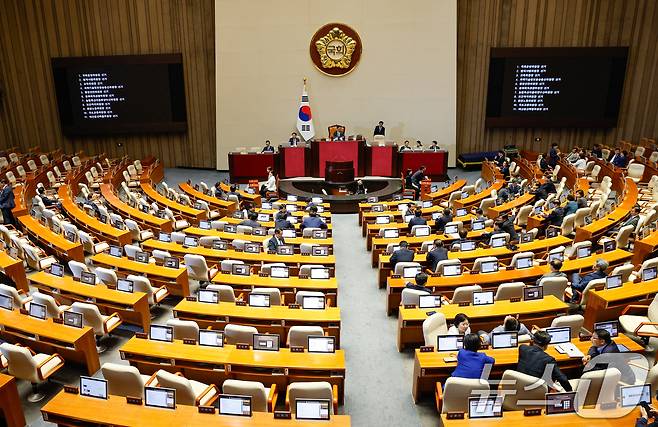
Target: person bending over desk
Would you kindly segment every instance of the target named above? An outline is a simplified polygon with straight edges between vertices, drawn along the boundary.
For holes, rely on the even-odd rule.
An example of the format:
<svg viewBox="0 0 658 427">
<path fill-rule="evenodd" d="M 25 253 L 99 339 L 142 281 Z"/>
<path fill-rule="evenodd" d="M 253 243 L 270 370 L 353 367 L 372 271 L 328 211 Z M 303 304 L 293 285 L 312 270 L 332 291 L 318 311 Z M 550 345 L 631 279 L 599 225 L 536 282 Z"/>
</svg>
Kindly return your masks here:
<svg viewBox="0 0 658 427">
<path fill-rule="evenodd" d="M 491 337 L 494 333 L 509 332 L 518 332 L 518 336 L 520 337 L 524 335 L 530 337 L 531 333 L 529 329 L 522 323 L 518 321 L 518 313 L 515 317 L 508 314 L 504 319 L 503 324 L 496 327 L 492 330 L 490 334 L 485 333 L 481 334 L 482 339 L 485 344 L 489 344 L 491 341 Z"/>
<path fill-rule="evenodd" d="M 414 252 L 408 248 L 408 241 L 401 241 L 399 245 L 400 249 L 397 250 L 391 255 L 390 260 L 391 268 L 394 272 L 395 267 L 398 262 L 412 262 L 414 258 Z"/>
<path fill-rule="evenodd" d="M 522 345 L 518 347 L 518 362 L 516 371 L 539 378 L 543 378 L 545 372 L 551 372 L 551 381 L 559 383 L 565 391 L 573 391 L 566 375 L 560 370 L 556 360 L 545 352 L 551 340 L 551 336 L 548 332 L 539 330 L 532 335 L 534 341 L 529 345 Z M 553 386 L 549 384 L 549 387 Z"/>
<path fill-rule="evenodd" d="M 494 365 L 495 359 L 483 353 L 478 352 L 481 345 L 480 337 L 476 334 L 470 333 L 464 336 L 463 344 L 463 348 L 458 351 L 457 358 L 457 366 L 451 376 L 455 377 L 476 379 L 480 379 L 486 365 Z"/>
<path fill-rule="evenodd" d="M 433 249 L 427 253 L 426 258 L 429 265 L 430 271 L 435 272 L 436 268 L 439 261 L 448 260 L 448 252 L 444 245 L 443 241 L 440 239 L 435 239 L 433 243 Z"/>
<path fill-rule="evenodd" d="M 318 211 L 316 206 L 312 206 L 309 210 L 309 217 L 305 218 L 300 226 L 300 230 L 308 227 L 311 228 L 318 228 L 325 229 L 328 227 L 322 219 L 318 217 L 317 212 Z"/>
<path fill-rule="evenodd" d="M 426 175 L 425 176 L 426 167 L 425 165 L 421 165 L 419 169 L 412 175 L 411 179 L 412 185 L 418 194 L 420 194 L 420 191 L 421 181 L 428 179 Z"/>
<path fill-rule="evenodd" d="M 594 271 L 581 276 L 576 272 L 573 273 L 571 283 L 572 293 L 571 302 L 575 303 L 579 302 L 583 291 L 592 280 L 605 278 L 607 276 L 606 271 L 609 266 L 608 262 L 600 258 L 595 261 L 593 268 Z"/>
</svg>

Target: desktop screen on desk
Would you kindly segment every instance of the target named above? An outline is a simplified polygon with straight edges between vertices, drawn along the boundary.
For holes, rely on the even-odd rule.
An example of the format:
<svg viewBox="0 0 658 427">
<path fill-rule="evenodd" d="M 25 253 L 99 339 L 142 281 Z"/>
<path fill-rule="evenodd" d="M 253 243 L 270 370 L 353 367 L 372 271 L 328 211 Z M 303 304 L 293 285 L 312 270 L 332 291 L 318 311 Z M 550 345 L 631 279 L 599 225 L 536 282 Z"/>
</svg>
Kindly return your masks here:
<svg viewBox="0 0 658 427">
<path fill-rule="evenodd" d="M 440 307 L 442 300 L 440 295 L 419 295 L 419 301 L 418 308 L 433 308 Z"/>
<path fill-rule="evenodd" d="M 458 226 L 456 225 L 447 225 L 444 230 L 444 234 L 458 234 L 459 230 Z M 429 234 L 430 233 L 426 234 L 429 235 Z"/>
<path fill-rule="evenodd" d="M 494 291 L 484 291 L 482 292 L 473 292 L 472 296 L 473 298 L 473 306 L 482 305 L 494 304 Z"/>
<path fill-rule="evenodd" d="M 533 259 L 532 255 L 527 257 L 523 257 L 517 258 L 516 263 L 516 268 L 519 269 L 530 268 L 533 264 Z"/>
<path fill-rule="evenodd" d="M 218 411 L 220 415 L 247 416 L 252 416 L 251 397 L 247 396 L 237 395 L 220 394 L 219 396 Z"/>
<path fill-rule="evenodd" d="M 335 337 L 329 336 L 307 336 L 307 347 L 309 353 L 335 353 Z"/>
<path fill-rule="evenodd" d="M 471 251 L 476 249 L 476 242 L 474 241 L 464 241 L 459 243 L 460 246 L 459 247 L 460 251 Z"/>
<path fill-rule="evenodd" d="M 261 204 L 261 208 L 264 209 L 272 209 L 272 204 L 268 202 L 262 202 Z"/>
<path fill-rule="evenodd" d="M 492 248 L 496 248 L 505 246 L 506 242 L 506 238 L 504 237 L 501 237 L 497 238 L 493 238 L 491 241 L 491 246 Z"/>
<path fill-rule="evenodd" d="M 498 261 L 486 261 L 481 263 L 481 272 L 484 273 L 489 273 L 498 271 Z"/>
<path fill-rule="evenodd" d="M 422 202 L 422 208 L 429 208 L 433 206 L 433 202 L 430 200 L 426 200 Z"/>
<path fill-rule="evenodd" d="M 302 309 L 325 309 L 325 296 L 304 296 L 302 300 Z"/>
<path fill-rule="evenodd" d="M 180 261 L 178 258 L 174 257 L 165 257 L 164 260 L 164 267 L 178 269 L 180 266 Z"/>
<path fill-rule="evenodd" d="M 622 286 L 622 275 L 620 274 L 618 275 L 614 275 L 606 277 L 605 284 L 605 288 L 608 289 L 612 289 L 617 288 Z"/>
<path fill-rule="evenodd" d="M 638 385 L 624 386 L 620 387 L 620 399 L 622 407 L 635 407 L 641 402 L 652 403 L 651 384 L 640 384 Z"/>
<path fill-rule="evenodd" d="M 132 293 L 134 289 L 134 284 L 133 280 L 120 278 L 122 279 L 117 279 L 117 290 L 125 292 Z"/>
<path fill-rule="evenodd" d="M 526 301 L 534 300 L 543 299 L 543 286 L 527 286 L 523 288 L 523 300 Z"/>
<path fill-rule="evenodd" d="M 467 214 L 467 210 L 463 208 L 460 208 L 456 210 L 456 212 L 455 216 L 459 217 L 468 215 Z"/>
<path fill-rule="evenodd" d="M 115 257 L 122 257 L 122 248 L 118 246 L 110 246 L 110 255 L 114 256 Z"/>
<path fill-rule="evenodd" d="M 63 323 L 68 326 L 79 328 L 83 328 L 83 317 L 82 313 L 78 313 L 67 310 L 63 312 Z"/>
<path fill-rule="evenodd" d="M 296 236 L 296 231 L 293 229 L 283 229 L 282 232 L 282 237 L 285 238 L 295 238 Z"/>
<path fill-rule="evenodd" d="M 442 216 L 442 213 L 440 212 L 433 212 L 431 216 L 433 220 L 435 220 Z"/>
<path fill-rule="evenodd" d="M 269 222 L 270 220 L 270 215 L 268 214 L 259 213 L 257 217 L 257 220 L 263 222 Z"/>
<path fill-rule="evenodd" d="M 279 351 L 280 339 L 279 335 L 275 334 L 253 334 L 253 350 Z"/>
<path fill-rule="evenodd" d="M 30 317 L 34 317 L 42 320 L 46 319 L 46 306 L 41 304 L 38 304 L 34 302 L 30 302 L 29 313 Z"/>
<path fill-rule="evenodd" d="M 175 409 L 176 397 L 176 390 L 174 389 L 159 387 L 149 387 L 147 386 L 144 393 L 145 397 L 144 401 L 146 406 L 150 406 L 171 409 Z"/>
<path fill-rule="evenodd" d="M 150 325 L 150 331 L 149 336 L 151 340 L 161 341 L 166 342 L 173 342 L 173 327 L 161 325 Z"/>
<path fill-rule="evenodd" d="M 53 263 L 50 267 L 50 272 L 51 274 L 59 277 L 63 277 L 64 271 L 64 266 L 58 263 Z"/>
<path fill-rule="evenodd" d="M 199 345 L 204 346 L 219 347 L 223 347 L 223 332 L 219 331 L 199 329 Z"/>
<path fill-rule="evenodd" d="M 456 351 L 463 348 L 464 335 L 437 335 L 437 351 L 440 352 L 452 351 Z"/>
<path fill-rule="evenodd" d="M 328 256 L 329 254 L 329 248 L 326 246 L 313 246 L 312 249 L 312 255 L 315 256 Z"/>
<path fill-rule="evenodd" d="M 655 279 L 657 276 L 657 267 L 653 266 L 655 267 L 650 267 L 642 269 L 642 281 L 646 281 Z"/>
<path fill-rule="evenodd" d="M 96 275 L 93 273 L 85 271 L 81 271 L 80 279 L 81 283 L 89 285 L 95 285 L 96 283 Z"/>
<path fill-rule="evenodd" d="M 0 294 L 0 307 L 5 309 L 8 310 L 13 310 L 13 297 L 4 294 Z"/>
<path fill-rule="evenodd" d="M 411 215 L 405 215 L 403 220 L 404 220 L 405 223 L 409 223 L 410 220 L 416 216 L 413 214 L 409 214 Z"/>
<path fill-rule="evenodd" d="M 159 241 L 167 243 L 171 242 L 171 236 L 169 233 L 161 232 L 159 234 Z"/>
<path fill-rule="evenodd" d="M 275 278 L 289 278 L 289 270 L 287 266 L 273 266 L 271 267 L 270 268 L 270 277 Z"/>
<path fill-rule="evenodd" d="M 215 290 L 201 289 L 198 292 L 198 301 L 203 303 L 207 303 L 216 304 L 219 302 L 219 292 Z"/>
<path fill-rule="evenodd" d="M 103 399 L 108 399 L 108 392 L 107 381 L 103 379 L 89 377 L 87 376 L 81 376 L 79 386 L 80 391 L 80 395 L 85 396 Z"/>
<path fill-rule="evenodd" d="M 314 400 L 308 399 L 295 399 L 295 415 L 296 419 L 319 420 L 329 420 L 331 412 L 331 402 L 327 399 L 318 399 Z"/>
<path fill-rule="evenodd" d="M 429 236 L 431 232 L 431 230 L 429 226 L 422 226 L 414 229 L 414 233 L 416 237 L 420 237 Z"/>
<path fill-rule="evenodd" d="M 281 245 L 277 247 L 277 254 L 280 255 L 292 255 L 294 254 L 294 250 L 292 246 L 290 245 Z"/>
<path fill-rule="evenodd" d="M 548 415 L 568 413 L 572 413 L 576 411 L 576 392 L 564 392 L 560 393 L 545 393 L 546 409 L 546 414 Z"/>
<path fill-rule="evenodd" d="M 564 261 L 563 260 L 564 257 L 562 252 L 557 252 L 555 253 L 550 253 L 549 252 L 547 261 L 550 262 L 554 260 Z"/>
<path fill-rule="evenodd" d="M 211 229 L 211 225 L 209 221 L 207 221 L 203 220 L 199 222 L 199 228 L 206 230 L 207 230 Z"/>
<path fill-rule="evenodd" d="M 481 230 L 485 228 L 485 221 L 481 220 L 474 220 L 473 222 L 472 220 L 471 227 L 472 231 L 476 231 Z"/>
<path fill-rule="evenodd" d="M 512 348 L 517 347 L 518 343 L 518 332 L 499 332 L 497 333 L 493 333 L 491 341 L 493 349 L 506 348 Z"/>
<path fill-rule="evenodd" d="M 593 330 L 602 329 L 608 331 L 611 337 L 617 337 L 619 328 L 618 321 L 606 321 L 604 322 L 598 322 L 594 323 L 594 325 Z"/>
<path fill-rule="evenodd" d="M 443 266 L 443 276 L 456 276 L 461 274 L 461 265 L 447 265 Z"/>
<path fill-rule="evenodd" d="M 587 257 L 591 255 L 591 246 L 586 246 L 582 247 L 579 247 L 577 250 L 577 258 L 582 258 Z"/>
<path fill-rule="evenodd" d="M 188 236 L 187 235 L 184 239 L 183 244 L 184 246 L 191 247 L 195 247 L 198 245 L 198 241 L 196 237 Z"/>
<path fill-rule="evenodd" d="M 215 250 L 227 250 L 228 248 L 228 242 L 221 240 L 213 240 L 212 244 L 212 248 Z"/>
<path fill-rule="evenodd" d="M 315 239 L 326 239 L 328 234 L 327 235 L 327 230 L 314 230 L 312 234 L 312 237 Z"/>
<path fill-rule="evenodd" d="M 415 278 L 416 275 L 422 272 L 422 267 L 418 266 L 409 266 L 403 268 L 403 278 Z"/>
<path fill-rule="evenodd" d="M 248 297 L 248 302 L 249 306 L 254 307 L 270 307 L 270 295 L 268 294 L 250 293 Z"/>
<path fill-rule="evenodd" d="M 386 238 L 395 238 L 399 237 L 399 230 L 397 229 L 385 229 L 383 233 L 383 237 Z"/>
<path fill-rule="evenodd" d="M 469 409 L 468 418 L 487 418 L 502 417 L 502 403 L 503 399 L 502 396 L 490 396 L 486 397 L 472 397 L 468 399 Z"/>
<path fill-rule="evenodd" d="M 554 344 L 567 343 L 571 341 L 571 331 L 570 327 L 549 327 L 544 330 L 550 335 L 551 335 L 551 339 L 550 344 Z"/>
<path fill-rule="evenodd" d="M 310 278 L 313 279 L 329 279 L 329 269 L 327 268 L 311 268 L 310 271 Z"/>
<path fill-rule="evenodd" d="M 286 220 L 290 222 L 292 224 L 296 224 L 298 222 L 296 217 L 290 215 L 286 217 Z"/>
</svg>

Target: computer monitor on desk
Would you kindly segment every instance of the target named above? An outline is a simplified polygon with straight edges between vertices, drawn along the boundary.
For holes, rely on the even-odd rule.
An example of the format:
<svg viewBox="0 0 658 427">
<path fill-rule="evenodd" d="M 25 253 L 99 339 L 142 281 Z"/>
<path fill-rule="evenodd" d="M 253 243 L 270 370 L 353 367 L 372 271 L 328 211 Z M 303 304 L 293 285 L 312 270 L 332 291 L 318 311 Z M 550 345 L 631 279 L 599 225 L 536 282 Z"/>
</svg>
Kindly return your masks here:
<svg viewBox="0 0 658 427">
<path fill-rule="evenodd" d="M 159 387 L 150 387 L 148 386 L 144 388 L 145 393 L 145 397 L 144 401 L 146 406 L 156 407 L 170 409 L 175 409 L 176 405 L 176 391 L 175 389 Z"/>
<path fill-rule="evenodd" d="M 327 399 L 295 399 L 295 415 L 296 419 L 309 420 L 329 420 L 331 412 L 331 401 Z"/>
<path fill-rule="evenodd" d="M 445 352 L 456 351 L 463 348 L 464 335 L 437 335 L 437 352 Z"/>
<path fill-rule="evenodd" d="M 252 415 L 251 398 L 250 396 L 236 395 L 220 394 L 219 397 L 218 409 L 219 415 L 245 416 L 249 417 Z"/>
<path fill-rule="evenodd" d="M 481 262 L 480 267 L 480 272 L 483 273 L 490 273 L 497 272 L 498 270 L 498 261 L 496 260 L 494 261 L 487 261 Z"/>
<path fill-rule="evenodd" d="M 544 330 L 551 336 L 550 344 L 556 344 L 567 343 L 571 341 L 571 331 L 570 327 L 549 327 Z"/>
</svg>

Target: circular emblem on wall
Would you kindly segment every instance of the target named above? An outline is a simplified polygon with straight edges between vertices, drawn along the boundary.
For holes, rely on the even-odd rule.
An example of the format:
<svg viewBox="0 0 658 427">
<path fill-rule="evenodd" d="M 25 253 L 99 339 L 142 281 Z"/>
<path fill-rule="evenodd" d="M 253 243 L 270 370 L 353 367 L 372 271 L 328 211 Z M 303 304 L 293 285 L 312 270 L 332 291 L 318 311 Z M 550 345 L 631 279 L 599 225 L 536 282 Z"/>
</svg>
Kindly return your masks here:
<svg viewBox="0 0 658 427">
<path fill-rule="evenodd" d="M 362 49 L 361 39 L 354 29 L 344 24 L 336 23 L 331 23 L 323 26 L 312 37 L 309 48 L 311 59 L 318 70 L 325 74 L 332 76 L 342 76 L 347 74 L 353 70 L 360 60 Z"/>
</svg>

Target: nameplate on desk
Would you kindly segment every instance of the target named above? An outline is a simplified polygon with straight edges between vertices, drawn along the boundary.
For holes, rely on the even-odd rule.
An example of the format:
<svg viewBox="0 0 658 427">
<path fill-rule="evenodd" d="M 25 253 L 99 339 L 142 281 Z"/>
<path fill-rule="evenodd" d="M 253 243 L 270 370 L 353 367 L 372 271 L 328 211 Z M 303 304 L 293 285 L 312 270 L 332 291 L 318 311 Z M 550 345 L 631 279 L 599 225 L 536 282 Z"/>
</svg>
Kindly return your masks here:
<svg viewBox="0 0 658 427">
<path fill-rule="evenodd" d="M 403 307 L 405 309 L 415 309 L 416 307 L 416 305 L 412 304 L 404 304 Z"/>
<path fill-rule="evenodd" d="M 184 344 L 192 345 L 196 345 L 196 340 L 194 339 L 184 338 L 183 341 Z"/>
<path fill-rule="evenodd" d="M 148 334 L 143 332 L 136 332 L 135 334 L 135 338 L 140 339 L 148 339 Z"/>
<path fill-rule="evenodd" d="M 236 349 L 243 350 L 249 350 L 250 348 L 249 344 L 239 343 L 236 344 Z"/>
<path fill-rule="evenodd" d="M 446 419 L 451 420 L 464 419 L 465 417 L 465 413 L 463 412 L 448 412 L 446 415 Z"/>
<path fill-rule="evenodd" d="M 244 251 L 241 249 L 235 248 L 234 251 L 236 252 L 240 252 L 240 253 Z"/>
<path fill-rule="evenodd" d="M 511 265 L 510 266 L 504 267 L 505 270 L 510 270 L 510 271 L 515 269 L 515 266 Z M 502 267 L 499 269 L 503 269 L 504 268 Z"/>
<path fill-rule="evenodd" d="M 309 256 L 312 254 L 308 253 L 301 253 L 301 256 Z"/>
<path fill-rule="evenodd" d="M 419 349 L 421 353 L 433 352 L 435 348 L 433 347 L 435 346 L 421 346 Z"/>
<path fill-rule="evenodd" d="M 53 318 L 53 323 L 58 324 L 63 324 L 63 319 L 59 318 Z"/>
<path fill-rule="evenodd" d="M 303 275 L 299 275 L 299 279 L 308 279 L 309 277 L 309 276 L 305 274 Z"/>
<path fill-rule="evenodd" d="M 266 273 L 260 272 L 259 275 L 259 277 L 268 277 L 270 276 Z"/>
<path fill-rule="evenodd" d="M 470 306 L 470 302 L 464 301 L 463 302 L 459 302 L 459 307 L 465 307 Z"/>
<path fill-rule="evenodd" d="M 79 394 L 79 388 L 75 386 L 67 385 L 64 386 L 64 390 L 66 393 L 75 394 Z"/>
<path fill-rule="evenodd" d="M 440 274 L 438 273 L 431 273 L 431 277 L 440 277 Z"/>
<path fill-rule="evenodd" d="M 273 415 L 274 419 L 291 419 L 291 412 L 289 411 L 274 411 Z"/>
<path fill-rule="evenodd" d="M 278 253 L 276 251 L 268 250 L 267 253 L 271 255 L 274 255 Z"/>
<path fill-rule="evenodd" d="M 211 406 L 198 406 L 198 412 L 202 414 L 215 414 L 216 410 L 215 411 L 215 407 Z"/>
<path fill-rule="evenodd" d="M 106 286 L 107 288 L 112 290 L 116 290 L 116 285 L 112 284 L 107 284 Z"/>
<path fill-rule="evenodd" d="M 525 408 L 523 414 L 525 416 L 538 416 L 542 414 L 542 409 L 540 408 Z"/>
<path fill-rule="evenodd" d="M 143 402 L 141 397 L 136 397 L 126 396 L 126 403 L 129 404 L 139 405 L 141 406 Z"/>
<path fill-rule="evenodd" d="M 246 301 L 236 300 L 235 303 L 236 306 L 245 306 L 247 305 Z"/>
<path fill-rule="evenodd" d="M 290 309 L 300 309 L 300 305 L 295 303 L 291 303 L 293 304 L 289 304 L 288 307 Z"/>
<path fill-rule="evenodd" d="M 487 344 L 481 344 L 480 347 L 481 350 L 485 350 L 489 348 L 489 345 Z"/>
<path fill-rule="evenodd" d="M 470 270 L 470 272 L 468 273 L 473 274 L 478 274 L 479 271 L 477 270 Z"/>
<path fill-rule="evenodd" d="M 80 282 L 80 278 L 78 277 L 73 276 L 73 281 L 78 282 Z"/>
<path fill-rule="evenodd" d="M 510 297 L 510 302 L 512 303 L 519 302 L 521 301 L 521 297 L 512 297 L 511 299 Z"/>
<path fill-rule="evenodd" d="M 196 302 L 197 300 L 198 299 L 194 296 L 187 296 L 186 299 L 188 301 Z"/>
<path fill-rule="evenodd" d="M 302 346 L 291 346 L 290 348 L 290 352 L 293 353 L 303 353 L 304 351 L 304 347 Z"/>
<path fill-rule="evenodd" d="M 22 308 L 19 309 L 20 314 L 27 315 L 29 315 L 29 313 L 26 309 Z"/>
<path fill-rule="evenodd" d="M 396 274 L 394 274 L 392 275 L 391 276 L 392 279 L 397 279 L 401 278 L 401 275 Z"/>
</svg>

